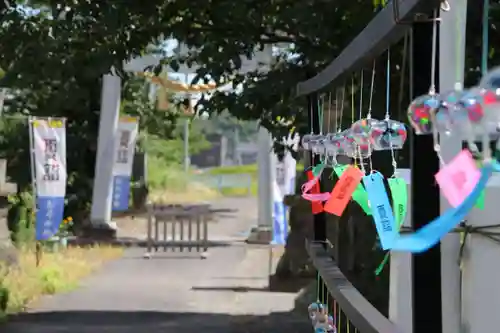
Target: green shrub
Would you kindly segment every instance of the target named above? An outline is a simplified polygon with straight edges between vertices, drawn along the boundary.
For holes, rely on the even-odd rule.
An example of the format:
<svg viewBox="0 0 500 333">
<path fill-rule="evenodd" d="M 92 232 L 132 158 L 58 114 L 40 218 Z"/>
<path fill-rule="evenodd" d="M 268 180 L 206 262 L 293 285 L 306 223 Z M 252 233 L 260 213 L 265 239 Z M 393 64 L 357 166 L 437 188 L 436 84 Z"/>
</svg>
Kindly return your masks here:
<svg viewBox="0 0 500 333">
<path fill-rule="evenodd" d="M 35 235 L 35 218 L 33 208 L 33 197 L 30 192 L 25 191 L 8 197 L 9 203 L 7 218 L 7 222 L 12 241 L 17 247 L 27 245 L 33 244 Z"/>
<path fill-rule="evenodd" d="M 184 191 L 189 183 L 189 175 L 186 174 L 180 165 L 169 164 L 160 158 L 156 157 L 148 157 L 148 185 L 151 190 L 162 189 L 160 190 Z"/>
</svg>

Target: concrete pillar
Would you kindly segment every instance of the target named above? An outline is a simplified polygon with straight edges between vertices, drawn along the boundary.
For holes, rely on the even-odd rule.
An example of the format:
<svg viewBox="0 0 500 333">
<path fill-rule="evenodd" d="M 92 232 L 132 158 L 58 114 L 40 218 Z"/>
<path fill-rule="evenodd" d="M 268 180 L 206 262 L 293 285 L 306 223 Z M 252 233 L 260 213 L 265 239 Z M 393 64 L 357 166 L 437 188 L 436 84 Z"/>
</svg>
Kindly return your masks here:
<svg viewBox="0 0 500 333">
<path fill-rule="evenodd" d="M 93 227 L 106 228 L 114 227 L 110 224 L 111 220 L 112 186 L 113 182 L 114 142 L 118 124 L 121 92 L 121 77 L 114 75 L 108 74 L 103 76 L 99 131 L 98 136 L 98 143 L 95 172 L 92 202 L 91 213 L 91 222 Z"/>
<path fill-rule="evenodd" d="M 450 11 L 446 12 L 441 11 L 439 65 L 440 77 L 439 92 L 453 91 L 457 82 L 463 84 L 463 76 L 465 44 L 465 29 L 467 6 L 467 0 L 449 0 L 450 6 Z M 450 333 L 463 332 L 460 328 L 460 309 L 461 305 L 460 278 L 460 268 L 458 264 L 458 257 L 460 245 L 460 238 L 458 234 L 450 233 L 441 240 L 441 271 L 442 319 L 443 333 Z M 461 139 L 460 134 L 455 132 L 448 136 L 443 135 L 440 137 L 442 154 L 445 161 L 451 160 L 461 149 Z M 448 201 L 441 195 L 441 214 L 450 208 Z"/>
<path fill-rule="evenodd" d="M 264 127 L 260 127 L 258 135 L 258 171 L 258 224 L 256 228 L 252 229 L 248 241 L 250 243 L 269 243 L 272 239 L 273 207 L 273 183 L 274 165 L 275 161 L 273 157 L 274 154 L 272 150 L 272 139 L 270 133 Z"/>
</svg>

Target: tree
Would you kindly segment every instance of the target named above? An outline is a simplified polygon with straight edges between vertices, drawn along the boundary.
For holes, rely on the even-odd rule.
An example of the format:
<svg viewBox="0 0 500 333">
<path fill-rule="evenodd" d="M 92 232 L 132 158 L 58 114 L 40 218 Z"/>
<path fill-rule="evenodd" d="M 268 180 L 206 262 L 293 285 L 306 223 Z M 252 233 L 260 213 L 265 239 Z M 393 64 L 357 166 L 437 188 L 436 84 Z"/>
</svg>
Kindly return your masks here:
<svg viewBox="0 0 500 333">
<path fill-rule="evenodd" d="M 76 216 L 88 210 L 94 172 L 101 91 L 101 76 L 114 67 L 127 83 L 130 76 L 123 72 L 123 61 L 140 55 L 150 44 L 159 41 L 160 32 L 144 34 L 140 27 L 150 27 L 148 16 L 154 14 L 145 12 L 133 3 L 126 6 L 118 6 L 112 3 L 103 6 L 95 2 L 49 1 L 38 13 L 27 7 L 17 7 L 15 1 L 5 1 L 0 4 L 0 17 L 2 21 L 0 28 L 0 66 L 6 73 L 0 82 L 0 86 L 8 87 L 14 95 L 4 113 L 8 116 L 59 116 L 68 118 L 67 144 L 68 176 L 67 196 L 79 198 L 70 204 L 67 213 Z M 2 153 L 9 161 L 8 170 L 22 190 L 29 189 L 29 170 L 26 166 L 28 144 L 26 127 L 19 123 L 20 132 L 4 131 L 1 146 Z M 140 109 L 138 102 L 134 105 L 124 103 L 124 109 L 135 108 L 134 114 L 140 114 L 143 127 L 156 130 L 160 136 L 166 136 L 173 125 L 172 115 L 155 113 L 149 104 Z"/>
</svg>

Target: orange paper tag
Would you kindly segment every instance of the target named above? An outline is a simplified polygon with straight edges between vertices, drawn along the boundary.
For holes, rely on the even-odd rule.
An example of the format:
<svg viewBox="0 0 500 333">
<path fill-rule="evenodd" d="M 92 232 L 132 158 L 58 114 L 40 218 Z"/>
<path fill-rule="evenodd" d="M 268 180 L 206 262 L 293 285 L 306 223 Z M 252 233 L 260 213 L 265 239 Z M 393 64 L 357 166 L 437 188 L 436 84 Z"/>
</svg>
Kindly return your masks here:
<svg viewBox="0 0 500 333">
<path fill-rule="evenodd" d="M 324 211 L 323 205 L 322 202 L 318 201 L 313 201 L 311 202 L 312 206 L 312 213 L 314 214 L 318 214 Z M 320 184 L 318 179 L 318 181 L 311 189 L 309 193 L 314 194 L 316 194 L 320 193 Z M 313 180 L 314 176 L 311 170 L 309 170 L 306 172 L 308 180 Z"/>
<path fill-rule="evenodd" d="M 363 177 L 363 173 L 357 168 L 353 166 L 349 166 L 340 177 L 335 186 L 331 192 L 331 198 L 325 203 L 324 210 L 329 213 L 333 214 L 337 216 L 341 216 L 347 205 L 350 200 L 353 193 Z"/>
</svg>

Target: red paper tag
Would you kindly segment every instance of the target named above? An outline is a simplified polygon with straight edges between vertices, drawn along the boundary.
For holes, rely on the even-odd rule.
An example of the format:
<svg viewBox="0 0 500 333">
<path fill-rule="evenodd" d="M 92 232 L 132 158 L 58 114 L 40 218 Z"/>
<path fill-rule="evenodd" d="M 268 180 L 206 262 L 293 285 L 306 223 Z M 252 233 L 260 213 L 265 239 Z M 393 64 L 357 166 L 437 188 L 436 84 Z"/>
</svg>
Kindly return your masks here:
<svg viewBox="0 0 500 333">
<path fill-rule="evenodd" d="M 312 213 L 314 214 L 318 214 L 324 211 L 323 205 L 322 202 L 317 201 L 313 201 L 311 202 L 312 206 Z M 319 179 L 314 186 L 313 186 L 309 192 L 309 193 L 314 194 L 319 194 L 320 192 L 320 186 Z M 313 180 L 314 176 L 311 170 L 309 170 L 306 172 L 308 180 Z"/>
<path fill-rule="evenodd" d="M 353 193 L 360 182 L 363 176 L 363 174 L 358 168 L 353 166 L 349 166 L 344 172 L 339 179 L 334 187 L 331 192 L 331 198 L 325 203 L 324 210 L 329 213 L 333 214 L 337 216 L 341 216 L 347 205 L 350 200 Z"/>
</svg>

